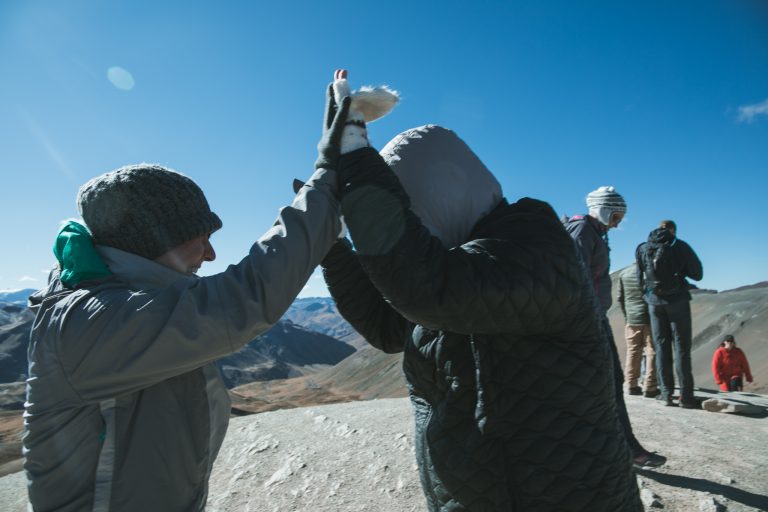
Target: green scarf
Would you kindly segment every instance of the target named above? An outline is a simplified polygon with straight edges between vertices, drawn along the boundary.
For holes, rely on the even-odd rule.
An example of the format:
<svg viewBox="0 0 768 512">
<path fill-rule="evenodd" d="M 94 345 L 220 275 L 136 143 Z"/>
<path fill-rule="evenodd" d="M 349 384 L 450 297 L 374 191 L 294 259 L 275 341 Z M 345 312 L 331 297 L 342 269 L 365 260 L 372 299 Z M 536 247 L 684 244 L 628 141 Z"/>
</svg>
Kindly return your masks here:
<svg viewBox="0 0 768 512">
<path fill-rule="evenodd" d="M 86 227 L 76 221 L 69 221 L 59 230 L 53 249 L 54 254 L 58 261 L 60 269 L 60 279 L 65 287 L 73 289 L 85 281 L 102 279 L 113 274 L 103 261 L 94 247 L 91 235 Z"/>
</svg>

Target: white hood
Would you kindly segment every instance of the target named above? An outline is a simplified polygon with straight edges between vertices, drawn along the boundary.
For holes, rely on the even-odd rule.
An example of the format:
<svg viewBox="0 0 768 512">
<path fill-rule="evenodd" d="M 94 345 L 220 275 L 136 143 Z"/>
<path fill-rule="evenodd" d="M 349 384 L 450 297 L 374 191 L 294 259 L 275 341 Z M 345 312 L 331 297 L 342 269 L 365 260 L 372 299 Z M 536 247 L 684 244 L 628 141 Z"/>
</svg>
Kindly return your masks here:
<svg viewBox="0 0 768 512">
<path fill-rule="evenodd" d="M 408 130 L 396 136 L 379 153 L 398 177 L 411 201 L 411 209 L 434 236 L 440 239 L 448 249 L 465 243 L 477 221 L 489 213 L 503 199 L 501 186 L 494 176 L 464 142 L 452 131 L 436 125 L 426 125 Z"/>
</svg>

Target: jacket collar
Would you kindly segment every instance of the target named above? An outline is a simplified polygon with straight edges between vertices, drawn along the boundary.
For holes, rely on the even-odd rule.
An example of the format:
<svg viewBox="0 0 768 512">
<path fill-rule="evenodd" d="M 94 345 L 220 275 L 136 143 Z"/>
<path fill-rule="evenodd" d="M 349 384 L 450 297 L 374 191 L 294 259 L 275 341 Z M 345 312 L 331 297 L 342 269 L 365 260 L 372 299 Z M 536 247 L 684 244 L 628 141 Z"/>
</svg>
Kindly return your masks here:
<svg viewBox="0 0 768 512">
<path fill-rule="evenodd" d="M 603 235 L 608 232 L 608 228 L 597 219 L 591 215 L 587 214 L 588 215 L 584 215 L 585 221 L 586 219 L 587 224 L 594 228 L 599 234 Z"/>
<path fill-rule="evenodd" d="M 674 245 L 677 239 L 673 236 L 671 232 L 666 229 L 662 228 L 657 228 L 650 232 L 648 239 L 648 243 L 649 242 L 657 244 L 661 244 Z"/>
<path fill-rule="evenodd" d="M 505 198 L 502 198 L 498 204 L 486 215 L 479 219 L 471 231 L 467 241 L 470 241 L 479 238 L 483 238 L 487 229 L 493 226 L 497 219 L 501 218 L 508 212 L 509 204 Z"/>
<path fill-rule="evenodd" d="M 140 290 L 149 289 L 165 288 L 180 280 L 195 280 L 199 279 L 197 275 L 187 276 L 146 258 L 113 247 L 97 245 L 96 249 L 106 264 L 118 279 L 126 283 L 132 287 Z"/>
<path fill-rule="evenodd" d="M 531 220 L 535 219 L 538 222 L 546 221 L 551 223 L 555 226 L 562 227 L 561 223 L 552 207 L 548 203 L 527 197 L 523 197 L 516 202 L 511 204 L 503 197 L 497 206 L 477 222 L 470 236 L 470 240 L 495 236 L 496 230 L 499 224 L 506 221 L 513 222 L 517 222 L 521 220 Z"/>
</svg>

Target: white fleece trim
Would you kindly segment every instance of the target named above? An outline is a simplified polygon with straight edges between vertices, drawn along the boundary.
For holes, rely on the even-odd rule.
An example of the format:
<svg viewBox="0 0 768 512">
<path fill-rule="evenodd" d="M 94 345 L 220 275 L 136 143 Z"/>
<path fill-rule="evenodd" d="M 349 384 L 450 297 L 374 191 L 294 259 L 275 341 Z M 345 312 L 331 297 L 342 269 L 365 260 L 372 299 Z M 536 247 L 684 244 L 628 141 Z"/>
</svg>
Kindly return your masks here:
<svg viewBox="0 0 768 512">
<path fill-rule="evenodd" d="M 368 123 L 387 115 L 399 101 L 399 94 L 386 86 L 374 87 L 364 86 L 354 92 L 350 92 L 350 87 L 347 79 L 334 80 L 333 88 L 336 101 L 340 102 L 343 97 L 350 96 L 351 102 L 348 120 L 362 122 L 362 124 Z M 341 153 L 345 154 L 364 147 L 371 147 L 367 132 L 367 128 L 353 124 L 347 124 L 342 132 L 341 147 Z"/>
<path fill-rule="evenodd" d="M 370 143 L 367 134 L 367 128 L 352 124 L 347 124 L 343 129 L 341 141 L 341 154 L 346 154 L 361 148 L 370 147 Z M 353 119 L 362 115 L 357 112 L 350 111 L 349 119 Z M 354 113 L 356 117 L 352 117 Z"/>
<path fill-rule="evenodd" d="M 396 105 L 399 101 L 399 93 L 385 85 L 374 88 L 370 86 L 364 86 L 352 93 L 351 109 L 361 113 L 366 123 L 372 122 L 388 114 Z"/>
</svg>

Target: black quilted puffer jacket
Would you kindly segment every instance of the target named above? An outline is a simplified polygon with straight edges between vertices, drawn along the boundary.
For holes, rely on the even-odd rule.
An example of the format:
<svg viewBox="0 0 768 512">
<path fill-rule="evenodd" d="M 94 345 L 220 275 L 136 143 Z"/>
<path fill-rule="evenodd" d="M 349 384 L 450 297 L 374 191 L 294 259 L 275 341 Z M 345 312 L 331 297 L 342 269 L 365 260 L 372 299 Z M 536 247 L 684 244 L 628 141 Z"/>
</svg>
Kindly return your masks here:
<svg viewBox="0 0 768 512">
<path fill-rule="evenodd" d="M 505 200 L 476 224 L 468 243 L 447 250 L 409 209 L 409 199 L 398 180 L 378 153 L 367 147 L 342 157 L 339 172 L 343 184 L 342 207 L 357 254 L 344 242 L 337 243 L 323 262 L 325 278 L 343 316 L 373 345 L 387 352 L 404 352 L 404 369 L 414 410 L 417 461 L 429 511 L 642 511 L 628 449 L 616 414 L 610 354 L 606 336 L 602 335 L 592 286 L 579 263 L 573 243 L 549 204 L 528 198 L 509 205 Z"/>
</svg>

